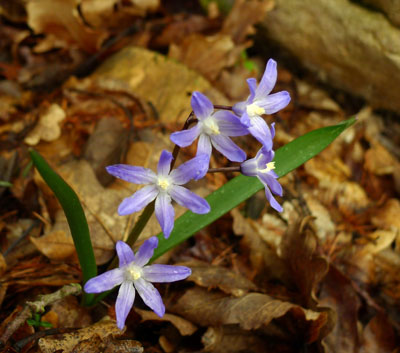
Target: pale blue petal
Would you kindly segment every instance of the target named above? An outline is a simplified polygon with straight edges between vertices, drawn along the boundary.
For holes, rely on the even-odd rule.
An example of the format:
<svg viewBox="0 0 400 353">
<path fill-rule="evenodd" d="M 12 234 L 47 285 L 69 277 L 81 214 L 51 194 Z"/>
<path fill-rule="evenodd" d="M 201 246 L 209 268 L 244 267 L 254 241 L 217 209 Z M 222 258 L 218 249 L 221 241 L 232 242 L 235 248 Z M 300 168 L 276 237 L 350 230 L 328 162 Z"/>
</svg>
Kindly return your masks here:
<svg viewBox="0 0 400 353">
<path fill-rule="evenodd" d="M 241 116 L 245 113 L 247 105 L 248 105 L 247 101 L 241 101 L 243 102 L 236 103 L 232 108 L 232 109 L 236 115 L 237 114 L 239 117 Z"/>
<path fill-rule="evenodd" d="M 119 267 L 125 266 L 135 260 L 135 257 L 133 251 L 130 246 L 126 243 L 122 241 L 118 241 L 116 244 L 116 249 L 119 260 Z"/>
<path fill-rule="evenodd" d="M 137 191 L 130 197 L 124 199 L 120 205 L 119 204 L 118 211 L 119 215 L 128 215 L 135 212 L 139 211 L 156 198 L 159 192 L 157 187 L 154 185 L 148 185 Z"/>
<path fill-rule="evenodd" d="M 133 281 L 136 289 L 146 305 L 152 309 L 160 318 L 165 314 L 165 307 L 163 303 L 162 299 L 157 289 L 153 285 L 142 278 L 138 278 L 140 279 Z"/>
<path fill-rule="evenodd" d="M 106 167 L 107 172 L 115 177 L 132 183 L 139 184 L 146 184 L 153 183 L 156 179 L 156 174 L 151 170 L 147 168 L 135 166 L 132 166 L 124 164 L 116 164 L 118 165 L 113 165 Z"/>
<path fill-rule="evenodd" d="M 267 163 L 271 162 L 274 158 L 275 152 L 272 150 L 267 150 L 265 147 L 261 148 L 257 154 L 256 158 L 257 160 L 257 165 L 259 169 L 264 169 L 267 167 Z"/>
<path fill-rule="evenodd" d="M 248 129 L 251 134 L 252 135 L 267 149 L 272 149 L 272 144 L 273 146 L 271 132 L 267 124 L 262 118 L 258 116 L 254 116 L 251 120 L 251 125 Z"/>
<path fill-rule="evenodd" d="M 209 159 L 207 155 L 204 154 L 197 156 L 179 166 L 178 168 L 173 170 L 170 174 L 173 184 L 180 185 L 186 184 L 191 179 L 197 180 L 206 174 L 208 170 L 209 163 Z"/>
<path fill-rule="evenodd" d="M 257 82 L 255 78 L 250 78 L 246 80 L 250 91 L 250 94 L 247 100 L 247 103 L 248 105 L 253 103 L 254 99 L 256 94 Z"/>
<path fill-rule="evenodd" d="M 261 80 L 258 87 L 257 86 L 255 98 L 257 100 L 261 98 L 265 98 L 271 92 L 275 85 L 277 80 L 277 63 L 272 59 L 270 59 L 267 64 L 266 67 L 265 71 Z"/>
<path fill-rule="evenodd" d="M 204 214 L 210 212 L 210 207 L 207 201 L 191 191 L 181 186 L 176 185 L 171 188 L 170 193 L 171 197 L 180 205 L 187 208 L 193 212 L 199 214 Z"/>
<path fill-rule="evenodd" d="M 133 305 L 135 297 L 135 290 L 132 282 L 128 281 L 127 282 L 123 282 L 119 290 L 118 295 L 115 306 L 116 317 L 117 319 L 117 327 L 121 330 L 124 328 L 126 319 Z"/>
<path fill-rule="evenodd" d="M 241 173 L 247 176 L 256 176 L 257 174 L 257 162 L 255 158 L 253 158 L 248 160 L 247 160 L 241 164 Z"/>
<path fill-rule="evenodd" d="M 247 127 L 242 124 L 241 120 L 237 116 L 232 113 L 228 111 L 221 110 L 216 112 L 213 116 L 217 121 L 219 129 L 222 134 L 226 136 L 240 136 L 247 135 L 248 133 Z"/>
<path fill-rule="evenodd" d="M 246 111 L 241 117 L 240 119 L 242 124 L 247 127 L 247 128 L 251 126 L 251 122 L 250 118 L 247 113 Z"/>
<path fill-rule="evenodd" d="M 272 208 L 279 212 L 282 212 L 283 210 L 282 206 L 279 204 L 273 196 L 271 192 L 268 187 L 269 186 L 265 186 L 265 192 L 267 199 L 269 202 Z"/>
<path fill-rule="evenodd" d="M 211 141 L 209 136 L 203 133 L 200 136 L 198 143 L 196 155 L 198 156 L 202 154 L 206 154 L 209 159 L 211 157 L 212 149 Z"/>
<path fill-rule="evenodd" d="M 166 265 L 158 264 L 147 266 L 143 268 L 143 277 L 146 281 L 150 282 L 161 283 L 165 283 L 177 281 L 182 280 L 188 277 L 191 273 L 191 269 L 187 267 L 183 266 Z"/>
<path fill-rule="evenodd" d="M 187 130 L 184 130 L 172 133 L 170 136 L 171 141 L 175 144 L 181 147 L 186 147 L 192 144 L 195 139 L 199 136 L 201 130 L 199 125 L 197 125 Z"/>
<path fill-rule="evenodd" d="M 196 116 L 199 120 L 203 120 L 211 115 L 214 109 L 212 102 L 204 95 L 202 93 L 195 91 L 197 92 L 193 92 L 191 100 L 191 105 L 194 112 Z"/>
<path fill-rule="evenodd" d="M 246 158 L 246 153 L 239 147 L 228 137 L 221 135 L 212 135 L 211 138 L 212 143 L 216 150 L 223 154 L 228 160 L 235 162 L 243 162 Z"/>
<path fill-rule="evenodd" d="M 282 187 L 278 181 L 272 176 L 267 173 L 259 173 L 258 176 L 260 178 L 264 185 L 268 185 L 268 186 L 275 195 L 282 196 L 283 192 Z"/>
<path fill-rule="evenodd" d="M 174 210 L 171 204 L 171 198 L 168 194 L 164 193 L 160 193 L 156 199 L 155 208 L 155 213 L 158 221 L 164 234 L 164 238 L 168 238 L 173 228 L 174 224 Z"/>
<path fill-rule="evenodd" d="M 148 263 L 148 262 L 154 254 L 154 250 L 157 248 L 158 244 L 158 238 L 154 236 L 145 241 L 139 249 L 136 254 L 135 264 L 141 267 Z"/>
<path fill-rule="evenodd" d="M 286 91 L 280 91 L 282 92 L 275 93 L 267 96 L 267 97 L 257 101 L 257 104 L 261 107 L 265 109 L 266 114 L 273 114 L 282 109 L 286 107 L 289 103 L 291 99 L 289 93 Z"/>
<path fill-rule="evenodd" d="M 171 163 L 173 159 L 173 156 L 171 152 L 164 150 L 163 150 L 160 157 L 157 168 L 157 172 L 159 176 L 160 175 L 165 176 L 169 174 L 170 170 Z"/>
<path fill-rule="evenodd" d="M 120 284 L 124 281 L 124 271 L 119 268 L 114 269 L 104 273 L 88 280 L 84 286 L 84 291 L 88 293 L 100 293 L 111 289 L 116 286 Z"/>
<path fill-rule="evenodd" d="M 275 136 L 275 122 L 274 122 L 272 123 L 271 123 L 270 127 L 271 135 L 272 140 Z"/>
</svg>

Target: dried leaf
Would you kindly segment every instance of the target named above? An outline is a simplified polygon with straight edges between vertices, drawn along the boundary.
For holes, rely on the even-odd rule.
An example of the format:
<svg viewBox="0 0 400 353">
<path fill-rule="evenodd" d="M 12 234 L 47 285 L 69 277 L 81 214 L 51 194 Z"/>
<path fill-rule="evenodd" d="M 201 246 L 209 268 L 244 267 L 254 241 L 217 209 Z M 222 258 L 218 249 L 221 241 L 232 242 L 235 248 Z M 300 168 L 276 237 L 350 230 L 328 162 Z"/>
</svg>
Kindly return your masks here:
<svg viewBox="0 0 400 353">
<path fill-rule="evenodd" d="M 195 288 L 189 290 L 180 298 L 178 302 L 169 306 L 169 310 L 176 312 L 194 322 L 202 326 L 239 324 L 242 329 L 249 330 L 257 329 L 266 326 L 273 320 L 288 315 L 293 321 L 299 335 L 302 332 L 308 344 L 318 339 L 324 327 L 328 322 L 329 316 L 328 312 L 318 312 L 306 309 L 294 304 L 274 299 L 268 295 L 257 293 L 253 293 L 247 294 L 239 298 L 231 298 L 221 293 L 215 292 L 209 292 L 205 289 Z"/>
<path fill-rule="evenodd" d="M 189 321 L 186 320 L 181 317 L 171 314 L 167 313 L 161 318 L 152 311 L 135 308 L 134 310 L 142 317 L 142 321 L 165 321 L 169 322 L 174 325 L 182 336 L 189 336 L 193 334 L 198 328 L 193 324 Z"/>
<path fill-rule="evenodd" d="M 364 328 L 362 340 L 362 344 L 360 349 L 360 353 L 390 353 L 394 352 L 396 347 L 399 347 L 396 343 L 396 336 L 392 326 L 389 321 L 387 317 L 381 314 L 378 314 L 370 320 L 366 327 Z"/>
<path fill-rule="evenodd" d="M 242 275 L 231 270 L 220 266 L 211 265 L 207 263 L 198 261 L 192 261 L 178 264 L 191 268 L 192 273 L 188 280 L 194 282 L 201 287 L 205 287 L 210 290 L 210 289 L 219 288 L 224 292 L 239 297 L 244 295 L 248 292 L 257 290 L 257 287 L 250 281 Z"/>
<path fill-rule="evenodd" d="M 80 342 L 91 339 L 96 341 L 97 343 L 101 342 L 111 335 L 115 337 L 121 335 L 122 332 L 117 328 L 115 321 L 106 318 L 94 324 L 74 332 L 40 338 L 38 343 L 40 348 L 43 353 L 51 353 L 60 350 L 65 353 L 73 352 L 74 349 Z M 101 340 L 97 342 L 96 336 Z M 93 351 L 89 349 L 88 351 Z"/>
<path fill-rule="evenodd" d="M 59 138 L 61 134 L 59 123 L 65 119 L 66 115 L 65 111 L 57 104 L 52 104 L 40 117 L 38 122 L 34 129 L 32 130 L 24 140 L 26 144 L 33 146 L 38 144 L 40 140 L 46 141 L 48 142 L 53 141 Z"/>
<path fill-rule="evenodd" d="M 104 31 L 94 30 L 84 24 L 79 15 L 78 8 L 79 0 L 29 0 L 26 5 L 26 9 L 28 17 L 28 25 L 38 34 L 43 33 L 52 35 L 66 44 L 76 43 L 81 49 L 94 52 L 99 48 L 101 43 L 107 35 Z"/>
</svg>

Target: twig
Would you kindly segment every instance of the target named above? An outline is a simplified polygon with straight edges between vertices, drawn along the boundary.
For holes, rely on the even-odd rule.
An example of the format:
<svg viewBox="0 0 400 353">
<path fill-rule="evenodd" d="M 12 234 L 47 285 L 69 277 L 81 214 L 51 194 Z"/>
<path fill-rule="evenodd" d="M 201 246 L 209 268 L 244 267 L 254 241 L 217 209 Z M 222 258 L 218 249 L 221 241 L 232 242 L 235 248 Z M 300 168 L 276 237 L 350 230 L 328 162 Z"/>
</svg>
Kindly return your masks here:
<svg viewBox="0 0 400 353">
<path fill-rule="evenodd" d="M 39 226 L 39 222 L 38 220 L 34 220 L 30 226 L 22 233 L 20 237 L 13 242 L 9 247 L 9 248 L 4 251 L 3 256 L 6 257 L 21 241 L 27 237 L 34 227 L 35 228 L 38 224 Z"/>
<path fill-rule="evenodd" d="M 22 310 L 10 324 L 6 328 L 3 334 L 0 338 L 0 346 L 4 346 L 5 344 L 12 335 L 25 321 L 31 317 L 33 313 L 39 312 L 43 312 L 45 307 L 46 306 L 54 302 L 70 295 L 78 295 L 83 291 L 80 285 L 76 283 L 72 283 L 64 286 L 56 292 L 50 294 L 38 296 L 37 301 L 31 302 L 27 301 Z"/>
</svg>

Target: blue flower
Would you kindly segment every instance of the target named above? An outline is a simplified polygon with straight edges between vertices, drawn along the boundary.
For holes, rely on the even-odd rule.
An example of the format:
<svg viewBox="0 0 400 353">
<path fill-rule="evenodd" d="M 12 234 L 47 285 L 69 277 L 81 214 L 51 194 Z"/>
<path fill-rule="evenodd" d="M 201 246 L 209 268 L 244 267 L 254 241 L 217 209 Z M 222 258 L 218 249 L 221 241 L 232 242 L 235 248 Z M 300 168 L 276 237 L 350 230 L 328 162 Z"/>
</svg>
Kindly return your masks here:
<svg viewBox="0 0 400 353">
<path fill-rule="evenodd" d="M 246 153 L 231 140 L 229 136 L 242 136 L 248 134 L 247 127 L 243 125 L 238 117 L 229 111 L 221 110 L 214 112 L 214 108 L 212 103 L 206 96 L 199 92 L 194 92 L 191 99 L 191 106 L 198 120 L 198 124 L 190 129 L 177 132 L 171 134 L 170 138 L 177 146 L 184 147 L 191 145 L 196 138 L 199 137 L 197 149 L 197 155 L 205 154 L 210 158 L 212 150 L 212 146 L 226 157 L 229 161 L 240 162 L 246 160 Z"/>
<path fill-rule="evenodd" d="M 121 285 L 116 302 L 115 308 L 118 328 L 122 330 L 125 325 L 126 319 L 132 307 L 135 297 L 135 288 L 145 304 L 151 308 L 158 316 L 162 317 L 165 312 L 165 307 L 158 291 L 150 282 L 160 283 L 173 282 L 187 278 L 191 273 L 191 269 L 183 266 L 177 266 L 156 264 L 145 266 L 153 255 L 154 251 L 158 244 L 158 238 L 152 237 L 144 242 L 135 255 L 129 245 L 122 241 L 118 241 L 116 245 L 116 249 L 119 260 L 119 268 L 108 271 L 87 281 L 84 287 L 85 292 L 90 293 L 100 293 L 111 289 L 118 285 Z"/>
<path fill-rule="evenodd" d="M 125 198 L 119 206 L 118 211 L 119 215 L 127 215 L 139 211 L 155 199 L 155 213 L 165 237 L 168 238 L 174 226 L 174 210 L 170 200 L 175 200 L 178 204 L 187 208 L 195 213 L 204 214 L 210 212 L 210 207 L 206 200 L 185 188 L 181 186 L 192 179 L 196 180 L 207 172 L 209 161 L 208 156 L 204 155 L 200 155 L 186 162 L 170 172 L 170 168 L 173 157 L 170 152 L 163 150 L 161 154 L 157 169 L 157 174 L 147 168 L 122 164 L 114 165 L 106 167 L 107 172 L 116 177 L 135 184 L 148 184 L 146 186 L 134 193 L 131 197 Z"/>
<path fill-rule="evenodd" d="M 278 176 L 274 171 L 275 167 L 275 162 L 271 161 L 274 159 L 274 151 L 270 150 L 266 150 L 263 146 L 258 152 L 255 158 L 250 159 L 246 161 L 241 164 L 241 170 L 242 174 L 249 176 L 255 176 L 262 182 L 265 187 L 265 192 L 267 199 L 272 207 L 279 212 L 283 211 L 282 207 L 276 200 L 273 196 L 272 193 L 279 196 L 282 196 L 282 187 L 277 180 Z M 272 139 L 274 136 L 274 123 L 271 127 L 271 131 Z"/>
<path fill-rule="evenodd" d="M 248 126 L 248 131 L 268 150 L 272 150 L 272 138 L 267 124 L 261 116 L 264 114 L 272 114 L 286 107 L 290 101 L 290 94 L 286 91 L 282 91 L 277 93 L 271 94 L 270 93 L 275 85 L 277 78 L 277 63 L 272 59 L 270 59 L 267 64 L 262 78 L 258 86 L 255 78 L 249 78 L 247 82 L 250 90 L 250 94 L 246 101 L 238 103 L 233 106 L 233 111 L 239 116 L 241 116 L 242 123 Z"/>
</svg>

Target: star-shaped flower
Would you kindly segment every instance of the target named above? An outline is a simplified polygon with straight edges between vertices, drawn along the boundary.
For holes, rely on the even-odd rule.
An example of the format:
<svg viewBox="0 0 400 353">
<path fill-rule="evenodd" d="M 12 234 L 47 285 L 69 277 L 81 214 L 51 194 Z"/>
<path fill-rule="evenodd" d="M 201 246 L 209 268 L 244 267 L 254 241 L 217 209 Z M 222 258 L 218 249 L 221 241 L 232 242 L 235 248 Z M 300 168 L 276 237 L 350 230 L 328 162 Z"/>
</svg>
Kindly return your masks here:
<svg viewBox="0 0 400 353">
<path fill-rule="evenodd" d="M 269 151 L 262 147 L 258 152 L 255 158 L 250 159 L 246 161 L 241 164 L 241 170 L 242 174 L 249 176 L 255 176 L 264 184 L 265 188 L 265 193 L 268 200 L 270 204 L 273 208 L 279 212 L 283 211 L 282 207 L 276 200 L 273 196 L 272 193 L 279 196 L 282 196 L 282 187 L 277 180 L 278 176 L 274 171 L 275 167 L 275 162 L 271 161 L 274 159 L 274 151 L 270 150 Z M 271 129 L 272 137 L 274 134 L 274 130 L 273 125 Z"/>
<path fill-rule="evenodd" d="M 255 78 L 249 78 L 247 82 L 250 90 L 250 94 L 246 101 L 238 103 L 233 106 L 233 111 L 239 116 L 241 116 L 242 123 L 248 126 L 248 131 L 268 150 L 272 150 L 272 138 L 267 124 L 261 116 L 264 114 L 272 114 L 286 107 L 290 101 L 290 96 L 287 91 L 283 91 L 272 94 L 270 94 L 276 83 L 277 77 L 277 63 L 272 59 L 270 59 L 267 64 L 262 78 L 258 86 Z"/>
<path fill-rule="evenodd" d="M 197 151 L 197 155 L 205 154 L 209 157 L 211 156 L 212 146 L 221 153 L 228 159 L 235 162 L 243 162 L 246 158 L 246 153 L 231 140 L 229 136 L 242 136 L 248 134 L 247 128 L 243 125 L 238 117 L 229 111 L 221 110 L 214 112 L 214 108 L 212 103 L 206 96 L 199 92 L 194 92 L 191 99 L 191 106 L 198 120 L 198 124 L 190 129 L 177 132 L 171 134 L 170 138 L 177 146 L 184 147 L 191 145 L 196 138 L 199 137 Z"/>
<path fill-rule="evenodd" d="M 107 172 L 116 177 L 135 184 L 149 184 L 139 190 L 129 197 L 124 199 L 119 206 L 118 211 L 119 215 L 127 215 L 139 211 L 155 199 L 155 213 L 165 237 L 168 238 L 174 226 L 174 211 L 171 201 L 173 199 L 179 204 L 198 214 L 204 214 L 210 212 L 210 207 L 207 201 L 189 190 L 181 186 L 192 179 L 196 180 L 207 172 L 209 161 L 208 156 L 204 155 L 200 155 L 186 162 L 170 172 L 170 168 L 173 157 L 170 152 L 163 150 L 161 154 L 157 169 L 157 174 L 147 168 L 122 164 L 114 165 L 106 167 Z"/>
<path fill-rule="evenodd" d="M 145 304 L 151 308 L 158 316 L 162 317 L 165 312 L 165 307 L 158 291 L 150 282 L 160 283 L 173 282 L 187 278 L 191 273 L 191 269 L 183 266 L 177 266 L 156 264 L 145 266 L 151 258 L 158 243 L 157 237 L 152 237 L 143 243 L 135 255 L 129 245 L 122 241 L 118 241 L 116 245 L 116 249 L 119 260 L 119 268 L 108 271 L 87 281 L 84 287 L 85 292 L 90 293 L 100 293 L 111 289 L 118 285 L 122 285 L 119 290 L 115 308 L 118 328 L 122 330 L 125 325 L 126 319 L 132 307 L 135 297 L 135 288 Z"/>
</svg>

